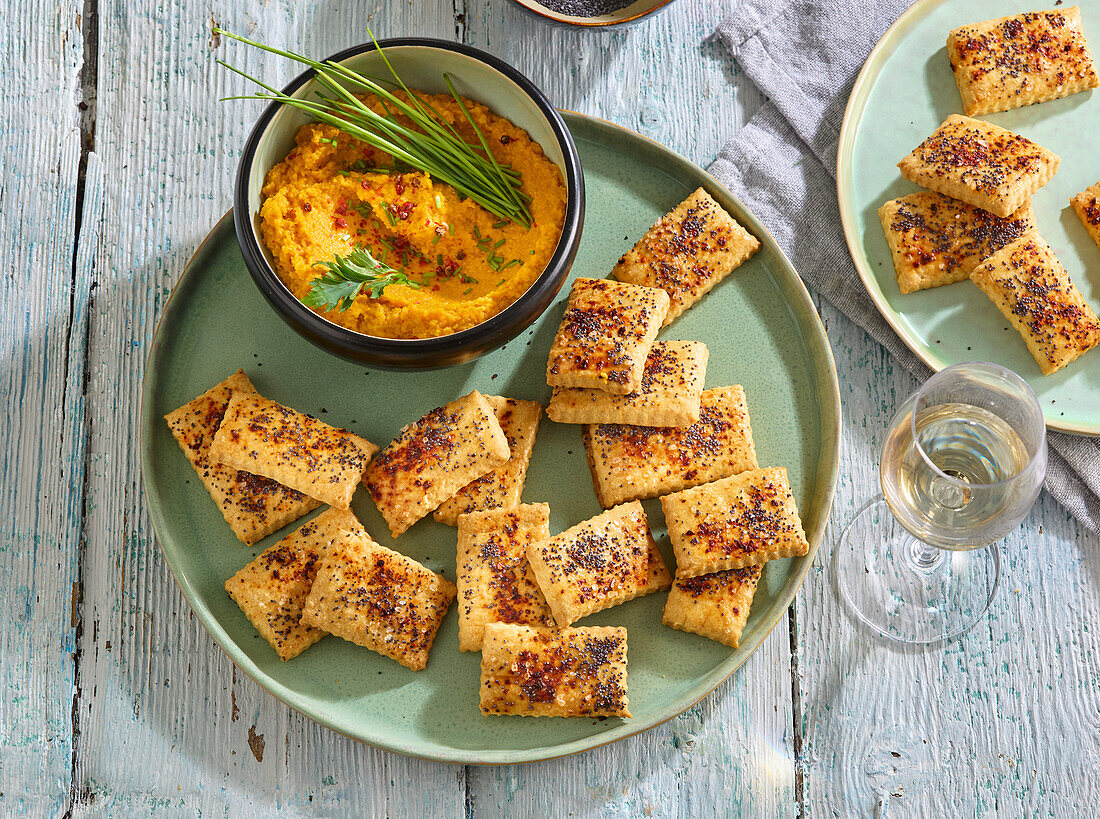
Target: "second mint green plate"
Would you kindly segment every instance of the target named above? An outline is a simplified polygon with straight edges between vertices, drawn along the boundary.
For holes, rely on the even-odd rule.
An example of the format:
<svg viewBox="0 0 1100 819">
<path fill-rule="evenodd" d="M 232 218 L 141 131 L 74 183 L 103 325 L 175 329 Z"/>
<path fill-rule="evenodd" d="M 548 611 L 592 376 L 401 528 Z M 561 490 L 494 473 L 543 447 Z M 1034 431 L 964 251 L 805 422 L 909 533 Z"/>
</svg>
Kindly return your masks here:
<svg viewBox="0 0 1100 819">
<path fill-rule="evenodd" d="M 824 530 L 837 474 L 839 406 L 835 369 L 821 324 L 802 282 L 761 225 L 703 171 L 659 145 L 607 122 L 567 114 L 585 169 L 587 204 L 584 238 L 571 275 L 603 277 L 651 224 L 698 186 L 704 186 L 764 244 L 760 252 L 660 335 L 664 338 L 700 339 L 710 347 L 707 386 L 744 385 L 760 464 L 787 466 L 812 550 L 806 557 L 768 563 L 738 650 L 660 625 L 665 593 L 653 594 L 587 618 L 580 623 L 628 627 L 628 684 L 632 720 L 487 717 L 478 712 L 479 655 L 457 651 L 457 615 L 452 606 L 438 634 L 426 671 L 413 672 L 366 649 L 330 636 L 288 663 L 281 663 L 224 591 L 223 582 L 286 531 L 249 548 L 236 541 L 167 429 L 162 417 L 242 366 L 263 395 L 384 444 L 418 416 L 472 389 L 548 402 L 544 365 L 569 287 L 539 321 L 504 348 L 468 364 L 430 373 L 368 370 L 326 354 L 296 335 L 267 306 L 246 272 L 228 216 L 222 220 L 193 257 L 166 306 L 149 357 L 143 387 L 141 454 L 147 502 L 157 538 L 183 593 L 200 621 L 237 666 L 282 701 L 325 726 L 382 748 L 436 760 L 466 763 L 525 762 L 573 753 L 634 734 L 677 715 L 711 691 L 756 649 L 783 615 L 808 571 Z M 554 533 L 601 512 L 592 489 L 579 428 L 543 420 L 536 441 L 523 500 L 549 502 Z M 352 507 L 375 539 L 455 579 L 456 531 L 426 518 L 395 541 L 365 491 L 358 492 Z M 646 502 L 649 519 L 669 566 L 674 565 L 658 502 Z"/>
<path fill-rule="evenodd" d="M 842 127 L 837 162 L 838 198 L 847 241 L 859 274 L 878 309 L 912 351 L 936 371 L 962 361 L 984 360 L 1004 365 L 1024 377 L 1039 396 L 1049 429 L 1100 436 L 1100 350 L 1091 351 L 1056 374 L 1043 376 L 1021 338 L 984 294 L 967 281 L 906 295 L 901 295 L 877 210 L 885 201 L 920 190 L 901 176 L 895 165 L 952 113 L 962 113 L 962 105 L 946 51 L 947 32 L 962 25 L 1052 6 L 1021 0 L 918 0 L 883 36 L 865 64 L 853 88 Z M 979 117 L 1038 142 L 1062 157 L 1057 175 L 1032 198 L 1038 229 L 1094 309 L 1100 310 L 1100 249 L 1093 243 L 1069 203 L 1072 196 L 1100 180 L 1100 152 L 1096 148 L 1100 126 L 1100 93 L 1094 89 L 1059 100 Z M 1094 54 L 1100 53 L 1100 3 L 1081 3 L 1082 23 Z"/>
</svg>

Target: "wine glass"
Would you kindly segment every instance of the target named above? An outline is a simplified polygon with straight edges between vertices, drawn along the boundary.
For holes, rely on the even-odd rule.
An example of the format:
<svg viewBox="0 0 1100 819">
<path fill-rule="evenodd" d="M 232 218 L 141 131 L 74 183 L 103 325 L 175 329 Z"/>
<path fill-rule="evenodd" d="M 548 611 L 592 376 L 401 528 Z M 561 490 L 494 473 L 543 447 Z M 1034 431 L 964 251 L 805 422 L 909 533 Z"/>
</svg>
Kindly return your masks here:
<svg viewBox="0 0 1100 819">
<path fill-rule="evenodd" d="M 1018 526 L 1034 504 L 1045 476 L 1047 461 L 1045 425 L 1037 397 L 1025 381 L 1011 371 L 992 363 L 970 362 L 944 368 L 907 399 L 890 424 L 880 463 L 881 493 L 859 509 L 840 537 L 833 560 L 839 592 L 855 614 L 865 623 L 889 638 L 905 643 L 928 644 L 959 637 L 981 619 L 996 592 L 1000 575 L 1000 555 L 994 543 Z"/>
</svg>

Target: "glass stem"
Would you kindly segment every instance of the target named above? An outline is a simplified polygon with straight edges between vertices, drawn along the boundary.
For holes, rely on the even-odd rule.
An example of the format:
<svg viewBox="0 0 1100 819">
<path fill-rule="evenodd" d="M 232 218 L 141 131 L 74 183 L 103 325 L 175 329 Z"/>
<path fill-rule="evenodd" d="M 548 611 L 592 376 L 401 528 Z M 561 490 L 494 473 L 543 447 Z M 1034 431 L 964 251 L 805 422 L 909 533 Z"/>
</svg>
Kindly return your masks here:
<svg viewBox="0 0 1100 819">
<path fill-rule="evenodd" d="M 936 567 L 944 558 L 944 552 L 940 549 L 913 537 L 909 549 L 909 558 L 918 570 L 927 571 Z"/>
</svg>

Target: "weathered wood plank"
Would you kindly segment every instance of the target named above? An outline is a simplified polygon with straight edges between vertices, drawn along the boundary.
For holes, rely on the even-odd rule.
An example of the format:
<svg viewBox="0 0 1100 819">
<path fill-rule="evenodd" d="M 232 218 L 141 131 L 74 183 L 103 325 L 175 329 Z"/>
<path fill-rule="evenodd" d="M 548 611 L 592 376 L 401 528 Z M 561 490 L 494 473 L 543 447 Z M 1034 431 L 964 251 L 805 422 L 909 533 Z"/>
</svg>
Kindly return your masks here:
<svg viewBox="0 0 1100 819">
<path fill-rule="evenodd" d="M 308 4 L 157 2 L 142 4 L 114 0 L 101 4 L 98 164 L 89 170 L 89 186 L 101 192 L 86 220 L 97 228 L 98 244 L 91 258 L 99 285 L 91 317 L 88 397 L 91 426 L 83 638 L 74 813 L 98 815 L 150 811 L 231 814 L 305 813 L 318 806 L 355 815 L 454 814 L 464 804 L 459 768 L 432 765 L 372 750 L 303 720 L 239 674 L 192 617 L 155 544 L 141 493 L 138 447 L 138 410 L 142 372 L 158 313 L 189 254 L 230 204 L 230 186 L 240 146 L 259 109 L 257 104 L 217 102 L 219 97 L 244 87 L 214 62 L 208 25 L 210 19 L 273 43 L 286 43 L 310 53 L 329 53 L 364 39 L 368 8 L 341 8 L 338 13 Z M 410 32 L 448 36 L 454 24 L 450 0 L 427 4 L 397 4 L 369 18 L 378 35 Z M 235 47 L 232 61 L 264 77 L 285 81 L 297 72 L 288 64 Z"/>
<path fill-rule="evenodd" d="M 77 179 L 81 154 L 79 73 L 83 58 L 79 2 L 42 3 L 31 0 L 8 8 L 13 21 L 0 35 L 0 62 L 8 90 L 0 99 L 0 253 L 6 273 L 0 279 L 0 486 L 0 650 L 0 813 L 46 816 L 62 812 L 68 796 L 72 753 L 69 724 L 73 698 L 74 600 L 80 526 L 84 425 L 81 391 L 83 319 L 88 286 L 81 276 L 73 279 Z"/>
<path fill-rule="evenodd" d="M 828 568 L 829 547 L 859 504 L 878 491 L 878 456 L 886 428 L 897 407 L 918 385 L 908 373 L 895 367 L 881 347 L 827 305 L 822 310 L 834 345 L 842 389 L 846 437 L 842 452 L 840 485 L 823 558 L 797 598 L 801 643 L 798 651 L 804 742 L 803 766 L 807 815 L 821 815 L 992 816 L 1083 816 L 1100 798 L 1100 667 L 1100 594 L 1100 542 L 1085 536 L 1064 510 L 1044 495 L 1022 527 L 1000 544 L 1004 570 L 1001 589 L 985 621 L 962 639 L 947 646 L 914 651 L 889 645 L 851 622 L 842 611 Z"/>
</svg>

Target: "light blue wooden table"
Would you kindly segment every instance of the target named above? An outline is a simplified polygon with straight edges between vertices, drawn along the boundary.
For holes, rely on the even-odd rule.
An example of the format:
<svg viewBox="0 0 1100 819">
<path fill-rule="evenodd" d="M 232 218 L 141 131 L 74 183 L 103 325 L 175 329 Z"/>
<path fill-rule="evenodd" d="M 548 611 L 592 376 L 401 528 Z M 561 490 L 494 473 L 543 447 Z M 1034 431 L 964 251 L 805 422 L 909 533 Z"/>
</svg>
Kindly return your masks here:
<svg viewBox="0 0 1100 819">
<path fill-rule="evenodd" d="M 0 40 L 7 91 L 0 99 L 0 341 L 0 510 L 0 814 L 429 815 L 1047 816 L 1094 816 L 1100 795 L 1100 545 L 1046 497 L 1004 546 L 1005 586 L 983 625 L 947 649 L 904 651 L 878 642 L 844 617 L 825 568 L 838 525 L 876 486 L 876 453 L 888 418 L 916 384 L 875 344 L 827 304 L 820 308 L 836 354 L 844 403 L 845 438 L 834 520 L 814 570 L 786 620 L 733 678 L 683 716 L 637 737 L 572 758 L 526 766 L 467 768 L 406 759 L 357 744 L 299 717 L 240 675 L 193 618 L 157 549 L 144 508 L 137 457 L 137 406 L 144 361 L 159 312 L 190 253 L 227 207 L 237 152 L 258 108 L 216 100 L 241 86 L 215 64 L 209 22 L 316 55 L 363 41 L 368 22 L 379 36 L 424 35 L 461 40 L 500 55 L 533 78 L 557 104 L 636 128 L 705 166 L 761 102 L 709 34 L 727 11 L 725 4 L 679 0 L 665 13 L 634 28 L 596 32 L 553 29 L 502 0 L 405 0 L 375 3 L 334 0 L 16 0 Z M 237 50 L 233 60 L 266 77 L 290 79 L 288 65 Z"/>
</svg>

